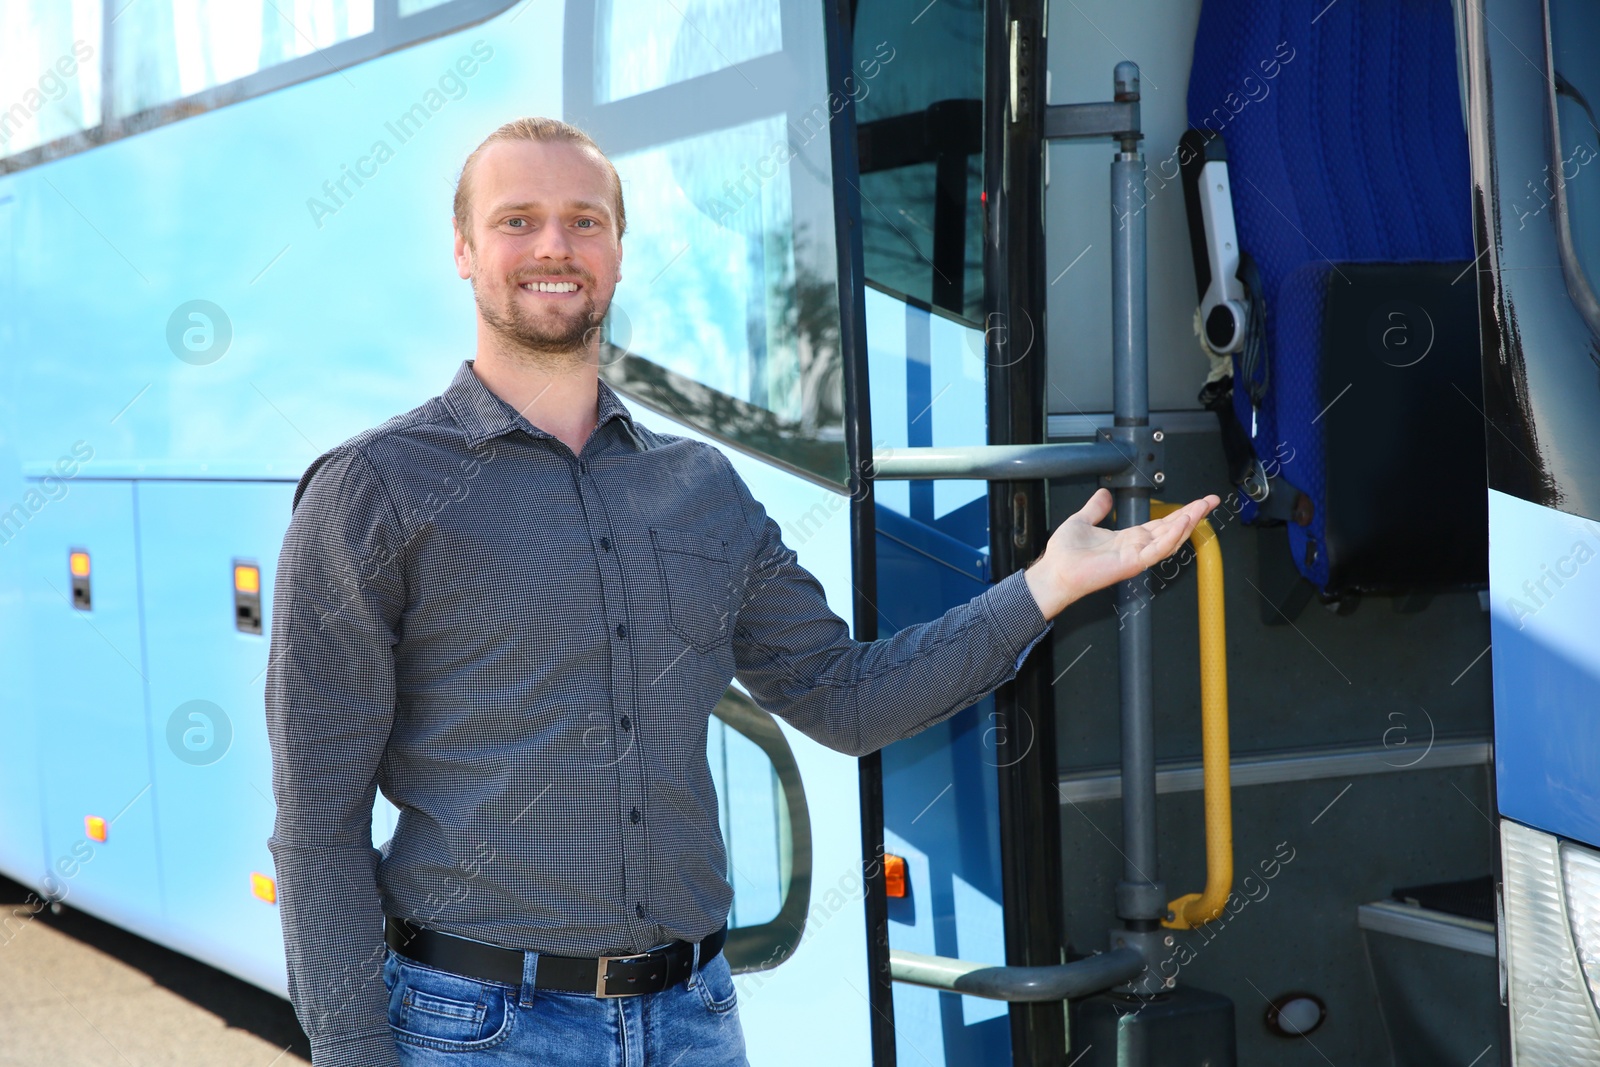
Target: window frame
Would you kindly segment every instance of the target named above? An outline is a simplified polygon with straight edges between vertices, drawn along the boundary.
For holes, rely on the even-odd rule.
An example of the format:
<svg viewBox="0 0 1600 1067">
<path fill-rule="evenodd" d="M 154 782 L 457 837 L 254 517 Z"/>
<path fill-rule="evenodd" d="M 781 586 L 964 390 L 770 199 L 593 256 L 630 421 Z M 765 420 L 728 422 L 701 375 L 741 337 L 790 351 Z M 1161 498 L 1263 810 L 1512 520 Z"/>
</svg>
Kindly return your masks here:
<svg viewBox="0 0 1600 1067">
<path fill-rule="evenodd" d="M 106 0 L 102 5 L 102 29 L 99 49 L 101 121 L 98 125 L 0 158 L 0 175 L 21 171 L 198 115 L 344 70 L 358 64 L 485 21 L 517 5 L 524 0 L 452 0 L 401 18 L 398 0 L 374 0 L 374 30 L 152 108 L 124 114 L 116 113 L 115 21 L 127 0 Z"/>
</svg>

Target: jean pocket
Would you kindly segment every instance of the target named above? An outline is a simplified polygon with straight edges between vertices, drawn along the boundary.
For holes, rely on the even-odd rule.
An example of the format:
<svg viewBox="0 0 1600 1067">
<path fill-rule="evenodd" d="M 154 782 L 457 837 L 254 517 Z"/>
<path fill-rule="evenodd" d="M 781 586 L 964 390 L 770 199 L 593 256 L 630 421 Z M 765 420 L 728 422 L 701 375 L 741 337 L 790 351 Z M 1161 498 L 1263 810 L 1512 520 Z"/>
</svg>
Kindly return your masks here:
<svg viewBox="0 0 1600 1067">
<path fill-rule="evenodd" d="M 697 977 L 695 985 L 708 1010 L 719 1015 L 733 1010 L 737 999 L 730 968 L 724 954 L 720 953 L 703 966 Z"/>
<path fill-rule="evenodd" d="M 516 1018 L 516 987 L 484 981 L 433 968 L 394 954 L 391 949 L 392 966 L 385 968 L 390 974 L 388 1019 L 397 1042 L 443 1051 L 471 1051 L 497 1046 L 509 1038 Z"/>
<path fill-rule="evenodd" d="M 708 652 L 730 642 L 733 624 L 732 570 L 726 541 L 712 535 L 690 533 L 653 526 L 650 531 L 665 589 L 669 625 L 676 634 L 697 651 Z"/>
</svg>

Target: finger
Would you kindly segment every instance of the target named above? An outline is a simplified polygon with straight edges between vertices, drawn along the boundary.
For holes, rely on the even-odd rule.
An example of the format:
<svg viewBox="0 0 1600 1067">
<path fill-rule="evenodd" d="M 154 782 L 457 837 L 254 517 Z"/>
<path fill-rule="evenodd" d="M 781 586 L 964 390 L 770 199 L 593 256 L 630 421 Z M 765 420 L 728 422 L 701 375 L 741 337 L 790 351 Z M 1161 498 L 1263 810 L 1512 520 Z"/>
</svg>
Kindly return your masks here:
<svg viewBox="0 0 1600 1067">
<path fill-rule="evenodd" d="M 1152 538 L 1164 537 L 1171 530 L 1181 531 L 1177 539 L 1179 541 L 1188 536 L 1204 513 L 1196 511 L 1195 501 L 1181 509 L 1159 518 L 1150 520 L 1143 524 L 1141 528 L 1148 532 Z"/>
<path fill-rule="evenodd" d="M 1112 494 L 1103 487 L 1097 490 L 1072 518 L 1093 525 L 1098 525 L 1110 512 L 1113 504 Z"/>
<path fill-rule="evenodd" d="M 1146 524 L 1143 528 L 1151 540 L 1139 550 L 1139 559 L 1148 566 L 1165 559 L 1172 554 L 1193 528 L 1185 519 L 1184 512 L 1176 512 L 1166 517 Z"/>
<path fill-rule="evenodd" d="M 1220 499 L 1213 494 L 1191 502 L 1179 510 L 1145 525 L 1153 530 L 1157 523 L 1182 523 L 1184 527 L 1183 537 L 1189 536 L 1198 525 L 1209 513 L 1213 508 L 1220 504 Z"/>
</svg>

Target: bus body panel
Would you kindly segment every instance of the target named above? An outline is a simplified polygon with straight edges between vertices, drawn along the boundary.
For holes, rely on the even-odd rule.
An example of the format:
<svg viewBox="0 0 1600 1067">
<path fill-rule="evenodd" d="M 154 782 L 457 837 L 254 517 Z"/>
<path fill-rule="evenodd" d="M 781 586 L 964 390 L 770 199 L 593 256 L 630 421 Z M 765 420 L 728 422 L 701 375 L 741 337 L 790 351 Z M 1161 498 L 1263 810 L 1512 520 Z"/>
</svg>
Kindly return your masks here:
<svg viewBox="0 0 1600 1067">
<path fill-rule="evenodd" d="M 73 485 L 70 493 L 39 508 L 24 532 L 28 566 L 22 591 L 33 639 L 33 706 L 36 716 L 46 851 L 29 873 L 28 882 L 88 912 L 118 915 L 142 930 L 158 929 L 163 916 L 157 853 L 157 801 L 151 780 L 145 685 L 147 669 L 140 624 L 141 609 L 135 545 L 135 497 L 131 483 L 97 482 Z M 74 550 L 88 553 L 89 609 L 74 606 L 68 559 Z M 85 824 L 88 819 L 104 819 L 103 841 Z"/>
<path fill-rule="evenodd" d="M 734 976 L 750 1062 L 767 1065 L 870 1064 L 870 1026 L 866 998 L 867 967 L 858 761 L 811 740 L 777 717 L 803 775 L 811 821 L 811 905 L 798 948 L 779 967 Z M 833 612 L 848 620 L 852 600 L 849 498 L 730 448 L 722 448 L 735 469 L 783 532 L 785 543 L 796 552 L 799 562 L 821 583 Z M 705 441 L 705 435 L 630 401 L 635 418 L 653 430 Z M 732 878 L 737 893 L 743 881 L 736 871 Z"/>
<path fill-rule="evenodd" d="M 1491 628 L 1496 729 L 1495 751 L 1500 810 L 1505 816 L 1558 835 L 1589 842 L 1600 842 L 1600 808 L 1593 799 L 1600 777 L 1600 627 L 1595 626 L 1595 606 L 1600 600 L 1600 524 L 1491 490 Z"/>
<path fill-rule="evenodd" d="M 235 630 L 228 568 L 237 557 L 260 565 L 268 635 L 273 572 L 295 480 L 322 451 L 441 392 L 476 342 L 471 291 L 452 266 L 450 190 L 465 156 L 495 126 L 520 115 L 565 115 L 563 46 L 568 9 L 597 18 L 594 4 L 515 6 L 481 24 L 0 178 L 0 212 L 12 239 L 0 254 L 26 267 L 3 273 L 6 358 L 0 371 L 0 481 L 21 501 L 31 480 L 65 484 L 65 497 L 29 514 L 0 563 L 0 601 L 26 606 L 15 628 L 31 630 L 35 655 L 7 649 L 18 684 L 9 706 L 28 719 L 9 736 L 27 740 L 38 717 L 37 774 L 6 775 L 0 865 L 28 886 L 44 890 L 45 867 L 77 847 L 93 859 L 67 863 L 67 902 L 285 996 L 282 932 L 275 907 L 252 893 L 251 874 L 273 875 L 265 843 L 272 824 L 270 762 L 260 701 L 268 638 Z M 803 779 L 813 851 L 781 861 L 810 869 L 810 906 L 798 949 L 777 966 L 737 977 L 752 1062 L 864 1064 L 870 1057 L 859 764 L 779 724 Z M 729 446 L 720 446 L 789 537 L 841 617 L 852 615 L 850 497 Z M 783 826 L 753 840 L 774 811 L 748 750 L 721 733 L 718 789 L 762 802 L 724 813 L 724 831 L 767 868 L 779 862 Z M 212 765 L 185 762 L 185 730 L 203 746 L 207 724 L 183 711 L 174 749 L 167 732 L 173 716 L 193 700 L 216 705 L 232 730 L 227 751 Z M 68 545 L 92 549 L 97 635 L 65 602 Z M 832 202 L 827 167 L 793 178 L 797 216 Z M 688 272 L 680 261 L 672 274 L 636 278 L 657 293 L 716 282 L 720 264 Z M 735 903 L 735 919 L 772 910 L 775 884 L 764 876 Z M 377 797 L 372 840 L 380 847 L 394 830 L 394 807 Z M 82 845 L 85 814 L 115 819 L 105 844 Z M 793 80 L 829 119 L 825 90 L 800 84 L 820 69 L 796 64 Z M 811 135 L 795 168 L 827 163 L 828 138 Z M 700 435 L 633 402 L 636 417 L 671 434 Z M 830 234 L 806 239 L 806 267 L 834 255 Z M 78 440 L 94 451 L 68 475 L 56 468 Z M 642 253 L 650 240 L 646 210 L 628 235 Z"/>
<path fill-rule="evenodd" d="M 149 610 L 146 626 L 154 788 L 161 811 L 160 851 L 165 878 L 166 929 L 162 940 L 251 982 L 287 992 L 278 909 L 252 892 L 252 874 L 272 875 L 272 858 L 266 843 L 274 822 L 271 754 L 262 707 L 269 643 L 266 625 L 260 634 L 241 632 L 235 625 L 234 560 L 259 566 L 264 622 L 269 617 L 277 554 L 290 517 L 291 483 L 138 482 L 140 573 Z"/>
</svg>

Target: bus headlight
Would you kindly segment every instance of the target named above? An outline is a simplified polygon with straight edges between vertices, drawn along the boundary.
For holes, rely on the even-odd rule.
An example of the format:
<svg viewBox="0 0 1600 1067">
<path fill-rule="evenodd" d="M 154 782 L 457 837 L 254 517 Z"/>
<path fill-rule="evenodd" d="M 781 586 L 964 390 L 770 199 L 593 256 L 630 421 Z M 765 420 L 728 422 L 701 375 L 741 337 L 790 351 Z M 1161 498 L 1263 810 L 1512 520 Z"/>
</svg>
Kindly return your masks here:
<svg viewBox="0 0 1600 1067">
<path fill-rule="evenodd" d="M 1600 1027 L 1590 989 L 1600 981 L 1600 910 L 1600 860 L 1593 852 L 1561 843 L 1557 837 L 1502 819 L 1501 828 L 1512 1062 L 1518 1067 L 1558 1067 L 1575 1063 L 1600 1063 Z M 1579 943 L 1587 946 L 1587 965 L 1579 964 Z"/>
</svg>

